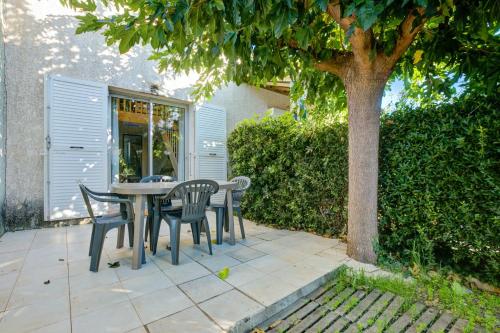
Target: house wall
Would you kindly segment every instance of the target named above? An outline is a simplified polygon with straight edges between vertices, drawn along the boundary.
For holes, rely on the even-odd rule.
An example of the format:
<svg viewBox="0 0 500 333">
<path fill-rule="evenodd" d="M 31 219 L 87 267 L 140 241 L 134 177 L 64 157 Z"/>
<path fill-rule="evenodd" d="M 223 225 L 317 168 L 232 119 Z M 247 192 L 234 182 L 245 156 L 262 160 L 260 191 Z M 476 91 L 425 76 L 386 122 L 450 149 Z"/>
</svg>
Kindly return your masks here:
<svg viewBox="0 0 500 333">
<path fill-rule="evenodd" d="M 216 105 L 222 105 L 226 108 L 227 114 L 227 133 L 229 134 L 239 122 L 256 114 L 261 115 L 269 109 L 273 108 L 273 114 L 279 114 L 289 109 L 289 100 L 288 96 L 275 93 L 268 90 L 247 85 L 242 85 L 238 86 L 234 84 L 230 84 L 222 89 L 221 89 L 213 96 L 210 102 Z"/>
<path fill-rule="evenodd" d="M 4 8 L 5 28 L 4 32 L 6 64 L 7 153 L 6 162 L 6 224 L 9 229 L 14 229 L 39 226 L 43 219 L 43 194 L 44 112 L 43 108 L 44 88 L 44 76 L 48 74 L 58 74 L 80 79 L 104 82 L 109 85 L 148 93 L 152 84 L 159 86 L 159 94 L 188 101 L 191 87 L 196 80 L 196 75 L 175 76 L 170 73 L 159 73 L 154 63 L 148 60 L 149 48 L 135 48 L 124 55 L 120 55 L 116 46 L 107 47 L 101 35 L 93 33 L 74 35 L 77 24 L 74 11 L 61 6 L 59 0 L 3 0 L 5 4 Z M 217 92 L 211 103 L 225 107 L 228 115 L 228 133 L 238 120 L 263 112 L 270 107 L 287 108 L 287 97 L 246 86 L 230 85 Z"/>
<path fill-rule="evenodd" d="M 5 62 L 3 25 L 4 21 L 3 12 L 3 0 L 0 0 L 0 236 L 6 231 L 4 226 L 5 220 L 5 170 L 6 163 L 5 148 L 5 143 L 6 139 L 5 132 L 6 108 L 6 100 L 5 77 Z"/>
</svg>

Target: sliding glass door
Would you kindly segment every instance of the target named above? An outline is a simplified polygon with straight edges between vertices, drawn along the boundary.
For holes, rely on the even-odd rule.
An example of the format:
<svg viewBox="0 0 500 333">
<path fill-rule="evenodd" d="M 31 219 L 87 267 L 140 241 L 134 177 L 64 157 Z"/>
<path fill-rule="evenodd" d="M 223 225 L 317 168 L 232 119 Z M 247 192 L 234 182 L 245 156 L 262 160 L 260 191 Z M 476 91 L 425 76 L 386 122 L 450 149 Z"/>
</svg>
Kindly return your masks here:
<svg viewBox="0 0 500 333">
<path fill-rule="evenodd" d="M 111 96 L 112 123 L 112 149 L 111 154 L 112 166 L 111 170 L 113 182 L 138 182 L 142 178 L 149 175 L 168 175 L 180 180 L 184 179 L 184 144 L 183 140 L 185 108 L 184 107 L 151 100 L 142 100 L 119 96 Z"/>
</svg>

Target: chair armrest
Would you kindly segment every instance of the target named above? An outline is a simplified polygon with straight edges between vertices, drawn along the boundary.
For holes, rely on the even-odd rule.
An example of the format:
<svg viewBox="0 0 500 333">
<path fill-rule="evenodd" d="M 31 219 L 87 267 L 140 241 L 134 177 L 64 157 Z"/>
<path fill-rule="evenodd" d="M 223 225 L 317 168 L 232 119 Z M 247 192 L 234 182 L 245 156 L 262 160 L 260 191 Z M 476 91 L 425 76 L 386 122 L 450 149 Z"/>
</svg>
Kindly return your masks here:
<svg viewBox="0 0 500 333">
<path fill-rule="evenodd" d="M 100 192 L 88 191 L 87 193 L 89 197 L 96 201 L 100 202 L 109 203 L 120 204 L 121 208 L 123 204 L 124 205 L 126 210 L 128 219 L 133 222 L 134 216 L 134 212 L 132 204 L 132 200 L 128 199 L 117 197 L 117 195 L 113 193 L 103 193 L 100 195 L 96 194 Z M 122 208 L 119 209 L 122 210 Z"/>
<path fill-rule="evenodd" d="M 127 198 L 122 198 L 117 195 L 113 193 L 104 193 L 94 192 L 88 191 L 88 194 L 93 200 L 101 202 L 120 203 L 132 202 Z"/>
<path fill-rule="evenodd" d="M 91 190 L 88 188 L 86 188 L 87 193 L 90 195 L 100 196 L 107 197 L 113 197 L 125 199 L 127 199 L 130 197 L 127 195 L 110 192 L 99 192 Z"/>
</svg>

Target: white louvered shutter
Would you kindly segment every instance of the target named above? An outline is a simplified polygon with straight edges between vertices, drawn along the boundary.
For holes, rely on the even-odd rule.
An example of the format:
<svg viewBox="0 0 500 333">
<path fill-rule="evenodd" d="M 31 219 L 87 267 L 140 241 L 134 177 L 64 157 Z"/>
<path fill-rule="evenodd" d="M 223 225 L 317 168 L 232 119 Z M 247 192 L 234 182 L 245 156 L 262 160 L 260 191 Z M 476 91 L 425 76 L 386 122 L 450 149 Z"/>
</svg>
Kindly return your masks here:
<svg viewBox="0 0 500 333">
<path fill-rule="evenodd" d="M 196 126 L 197 174 L 197 178 L 203 179 L 222 180 L 227 180 L 227 167 L 226 126 L 226 113 L 224 109 L 212 106 L 204 105 L 198 107 L 195 112 L 196 114 L 195 120 Z M 218 202 L 222 200 L 225 193 L 221 192 L 211 198 L 212 202 Z"/>
<path fill-rule="evenodd" d="M 55 220 L 88 217 L 88 213 L 82 199 L 78 185 L 80 181 L 92 190 L 106 192 L 108 183 L 107 142 L 107 120 L 108 90 L 106 85 L 100 83 L 78 80 L 56 76 L 48 76 L 46 83 L 46 155 L 45 219 L 50 220 Z M 104 212 L 108 207 L 95 205 L 97 212 Z"/>
</svg>

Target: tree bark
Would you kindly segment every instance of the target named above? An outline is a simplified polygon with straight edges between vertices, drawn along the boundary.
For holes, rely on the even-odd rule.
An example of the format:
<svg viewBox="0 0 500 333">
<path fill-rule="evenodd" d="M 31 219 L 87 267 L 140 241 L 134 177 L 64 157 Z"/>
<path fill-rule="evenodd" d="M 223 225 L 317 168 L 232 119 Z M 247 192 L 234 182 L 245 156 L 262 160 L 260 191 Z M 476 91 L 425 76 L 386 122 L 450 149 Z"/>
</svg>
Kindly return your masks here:
<svg viewBox="0 0 500 333">
<path fill-rule="evenodd" d="M 349 166 L 348 217 L 347 254 L 356 260 L 367 263 L 376 263 L 376 255 L 373 247 L 378 239 L 377 204 L 379 129 L 381 104 L 386 78 L 380 78 L 373 74 L 365 75 L 358 73 L 346 77 L 344 81 L 348 100 L 349 128 L 349 148 L 348 152 Z"/>
<path fill-rule="evenodd" d="M 371 53 L 377 50 L 377 42 L 372 29 L 364 30 L 359 27 L 351 25 L 357 20 L 354 15 L 347 17 L 342 16 L 342 1 L 332 0 L 328 2 L 327 13 L 346 33 L 353 27 L 349 39 L 352 50 L 335 56 L 328 61 L 323 61 L 315 65 L 317 69 L 329 72 L 341 78 L 344 83 L 348 100 L 349 126 L 349 169 L 347 254 L 351 257 L 362 262 L 375 263 L 377 258 L 374 248 L 378 238 L 377 200 L 378 180 L 378 157 L 381 102 L 385 85 L 389 76 L 397 62 L 411 44 L 426 22 L 424 15 L 426 8 L 419 7 L 410 9 L 407 15 L 398 28 L 399 35 L 393 50 L 388 56 L 382 50 L 378 50 L 376 56 L 372 57 Z M 416 25 L 416 19 L 420 19 Z"/>
</svg>

